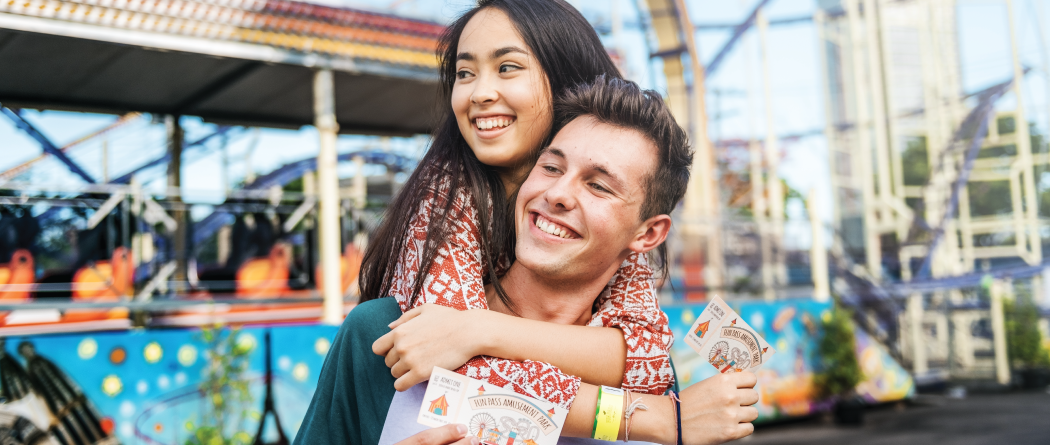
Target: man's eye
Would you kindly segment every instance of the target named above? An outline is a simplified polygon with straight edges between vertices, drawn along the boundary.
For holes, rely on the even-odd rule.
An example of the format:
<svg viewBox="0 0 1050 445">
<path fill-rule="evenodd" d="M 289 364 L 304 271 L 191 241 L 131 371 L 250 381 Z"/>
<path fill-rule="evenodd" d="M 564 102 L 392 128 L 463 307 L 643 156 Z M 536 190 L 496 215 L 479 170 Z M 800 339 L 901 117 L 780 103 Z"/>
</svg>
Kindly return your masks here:
<svg viewBox="0 0 1050 445">
<path fill-rule="evenodd" d="M 610 191 L 599 184 L 595 183 L 592 183 L 591 186 L 594 189 L 600 192 L 607 193 Z"/>
<path fill-rule="evenodd" d="M 505 73 L 521 69 L 521 67 L 516 65 L 510 64 L 505 64 L 500 66 L 499 71 L 501 73 Z"/>
</svg>

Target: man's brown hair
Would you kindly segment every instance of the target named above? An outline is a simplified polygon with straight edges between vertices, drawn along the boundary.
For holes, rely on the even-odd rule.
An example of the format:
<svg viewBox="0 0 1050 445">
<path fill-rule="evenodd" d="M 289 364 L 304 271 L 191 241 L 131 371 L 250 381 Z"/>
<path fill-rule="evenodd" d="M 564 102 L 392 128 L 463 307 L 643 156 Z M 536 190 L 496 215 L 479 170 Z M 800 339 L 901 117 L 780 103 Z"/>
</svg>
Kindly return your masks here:
<svg viewBox="0 0 1050 445">
<path fill-rule="evenodd" d="M 670 214 L 685 194 L 689 181 L 693 155 L 686 132 L 679 126 L 662 97 L 655 91 L 642 89 L 634 82 L 602 75 L 590 83 L 582 84 L 568 90 L 554 101 L 554 134 L 576 119 L 583 116 L 590 116 L 602 123 L 639 132 L 658 149 L 657 167 L 643 179 L 646 194 L 638 216 L 643 221 L 657 215 Z M 666 247 L 662 244 L 657 248 L 659 269 L 666 271 Z"/>
</svg>

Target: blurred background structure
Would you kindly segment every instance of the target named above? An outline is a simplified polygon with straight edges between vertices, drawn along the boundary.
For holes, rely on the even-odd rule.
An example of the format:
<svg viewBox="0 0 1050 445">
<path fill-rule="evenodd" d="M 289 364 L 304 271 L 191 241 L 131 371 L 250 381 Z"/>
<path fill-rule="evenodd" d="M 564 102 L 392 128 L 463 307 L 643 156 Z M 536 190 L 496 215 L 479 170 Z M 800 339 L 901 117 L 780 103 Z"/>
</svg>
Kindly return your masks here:
<svg viewBox="0 0 1050 445">
<path fill-rule="evenodd" d="M 472 4 L 466 0 L 324 0 L 323 4 L 281 0 L 0 0 L 0 337 L 0 378 L 26 382 L 23 389 L 3 388 L 0 412 L 17 401 L 39 414 L 27 420 L 59 443 L 224 441 L 234 443 L 294 437 L 336 328 L 357 301 L 357 273 L 370 233 L 426 149 L 438 104 L 435 48 L 446 23 Z M 697 149 L 692 182 L 675 219 L 672 269 L 661 290 L 664 306 L 679 339 L 710 296 L 725 297 L 779 352 L 760 376 L 762 420 L 811 415 L 856 396 L 871 405 L 914 398 L 917 390 L 993 390 L 1050 385 L 1050 270 L 1044 262 L 1050 211 L 1050 44 L 1044 28 L 1046 0 L 761 0 L 729 2 L 702 0 L 575 0 L 627 77 L 662 93 Z M 844 346 L 860 365 L 849 395 L 822 393 L 826 332 L 844 325 L 856 340 Z M 714 371 L 679 344 L 673 352 L 683 382 L 697 382 Z M 70 401 L 38 388 L 57 381 L 91 406 L 74 409 Z M 214 385 L 222 379 L 250 382 L 241 391 Z M 269 424 L 263 398 L 280 414 Z"/>
</svg>

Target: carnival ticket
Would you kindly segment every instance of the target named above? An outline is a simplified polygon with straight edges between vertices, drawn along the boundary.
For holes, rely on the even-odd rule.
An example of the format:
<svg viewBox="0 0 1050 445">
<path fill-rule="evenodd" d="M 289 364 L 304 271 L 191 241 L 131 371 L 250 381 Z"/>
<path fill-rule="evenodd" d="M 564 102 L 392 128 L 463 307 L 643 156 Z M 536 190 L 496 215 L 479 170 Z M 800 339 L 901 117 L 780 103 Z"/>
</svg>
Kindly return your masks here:
<svg viewBox="0 0 1050 445">
<path fill-rule="evenodd" d="M 731 372 L 740 372 L 758 367 L 767 361 L 775 352 L 762 337 L 720 298 L 714 297 L 690 328 L 685 338 L 686 343 L 722 373 Z"/>
<path fill-rule="evenodd" d="M 547 401 L 530 398 L 488 383 L 435 367 L 427 386 L 418 418 L 418 423 L 432 427 L 439 427 L 453 422 L 468 425 L 469 433 L 479 438 L 481 444 L 494 445 L 553 445 L 557 443 L 568 411 Z"/>
</svg>

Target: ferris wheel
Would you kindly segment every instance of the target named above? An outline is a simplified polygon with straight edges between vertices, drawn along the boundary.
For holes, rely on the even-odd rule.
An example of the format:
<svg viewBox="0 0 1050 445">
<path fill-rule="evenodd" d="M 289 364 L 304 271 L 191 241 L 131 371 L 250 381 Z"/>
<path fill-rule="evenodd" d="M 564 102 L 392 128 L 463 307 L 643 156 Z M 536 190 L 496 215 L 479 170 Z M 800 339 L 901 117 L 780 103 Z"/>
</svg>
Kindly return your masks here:
<svg viewBox="0 0 1050 445">
<path fill-rule="evenodd" d="M 479 413 L 471 418 L 469 428 L 470 433 L 476 436 L 480 436 L 485 430 L 493 430 L 497 427 L 496 420 L 494 417 L 486 413 Z"/>
</svg>

